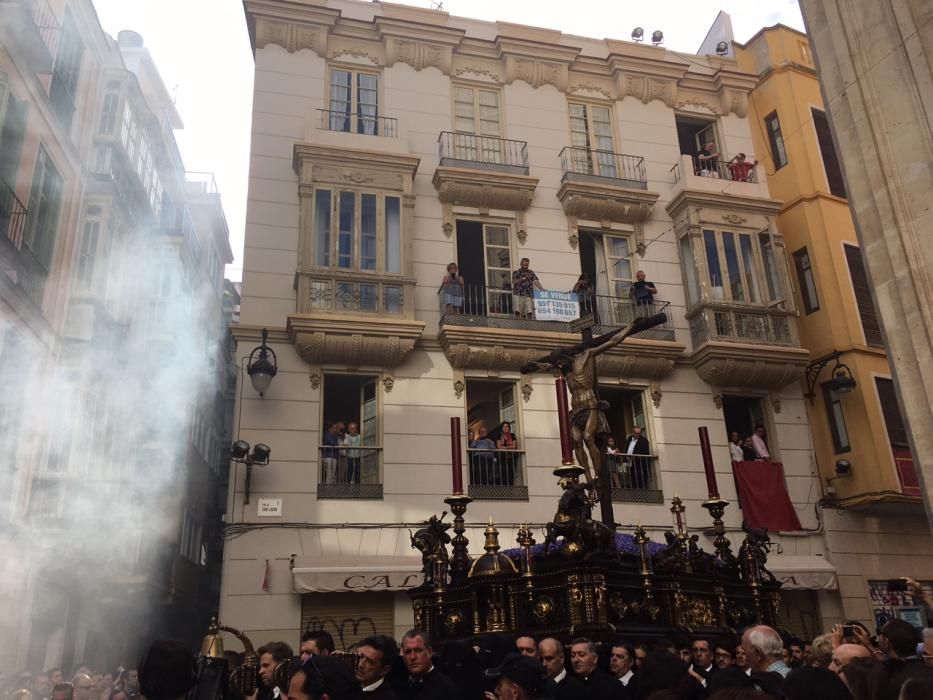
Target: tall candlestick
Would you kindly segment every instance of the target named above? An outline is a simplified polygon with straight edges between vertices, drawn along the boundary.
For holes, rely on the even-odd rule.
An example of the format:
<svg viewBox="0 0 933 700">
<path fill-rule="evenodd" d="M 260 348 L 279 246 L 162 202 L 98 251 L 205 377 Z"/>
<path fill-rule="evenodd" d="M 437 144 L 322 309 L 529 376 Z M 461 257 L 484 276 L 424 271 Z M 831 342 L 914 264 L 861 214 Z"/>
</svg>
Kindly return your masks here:
<svg viewBox="0 0 933 700">
<path fill-rule="evenodd" d="M 567 395 L 566 380 L 562 377 L 558 377 L 556 381 L 557 401 L 557 405 L 559 424 L 562 464 L 573 464 L 573 448 L 569 425 L 569 409 L 567 399 Z"/>
<path fill-rule="evenodd" d="M 460 434 L 460 417 L 451 417 L 450 421 L 451 429 L 451 459 L 453 490 L 453 494 L 458 495 L 463 493 L 462 455 L 461 451 Z"/>
<path fill-rule="evenodd" d="M 699 438 L 709 496 L 710 499 L 718 498 L 719 494 L 716 479 L 714 465 L 711 452 L 708 430 L 706 426 L 698 427 Z"/>
</svg>

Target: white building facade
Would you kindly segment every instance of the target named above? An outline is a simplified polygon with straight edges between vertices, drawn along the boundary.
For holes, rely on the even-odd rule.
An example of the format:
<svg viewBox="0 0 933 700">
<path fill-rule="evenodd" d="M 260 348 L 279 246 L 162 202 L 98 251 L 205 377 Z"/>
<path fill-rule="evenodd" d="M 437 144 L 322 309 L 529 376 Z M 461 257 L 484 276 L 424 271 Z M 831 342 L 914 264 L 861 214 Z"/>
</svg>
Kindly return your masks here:
<svg viewBox="0 0 933 700">
<path fill-rule="evenodd" d="M 613 492 L 615 518 L 627 532 L 642 522 L 657 541 L 671 525 L 670 499 L 685 499 L 688 525 L 699 531 L 710 526 L 697 427 L 709 426 L 721 495 L 731 502 L 725 522 L 735 532 L 740 524 L 726 436 L 730 430 L 746 434 L 762 423 L 803 529 L 777 534 L 772 568 L 790 582 L 785 597 L 787 626 L 809 636 L 839 615 L 831 567 L 823 557 L 810 438 L 800 380 L 809 355 L 798 344 L 782 237 L 773 220 L 781 205 L 770 197 L 762 169 L 736 178 L 726 164 L 737 152 L 753 152 L 745 106 L 756 77 L 740 72 L 732 58 L 700 58 L 631 42 L 587 39 L 515 24 L 482 22 L 394 4 L 333 0 L 301 4 L 246 0 L 256 64 L 249 195 L 240 322 L 234 329 L 242 368 L 265 327 L 280 371 L 261 397 L 241 371 L 236 401 L 238 438 L 272 447 L 270 465 L 253 469 L 247 500 L 244 467 L 231 467 L 220 616 L 223 623 L 246 630 L 257 644 L 279 638 L 296 645 L 302 629 L 325 627 L 345 649 L 371 631 L 400 634 L 414 622 L 405 590 L 419 583 L 420 559 L 410 546 L 408 528 L 443 510 L 452 489 L 450 417 L 461 417 L 465 491 L 474 498 L 466 513 L 472 553 L 480 551 L 483 524 L 493 517 L 509 547 L 521 522 L 538 528 L 553 517 L 560 491 L 551 470 L 560 462 L 554 376 L 518 372 L 527 361 L 581 338 L 564 323 L 520 316 L 511 276 L 525 257 L 545 290 L 569 292 L 584 272 L 593 283 L 588 305 L 603 330 L 622 325 L 643 310 L 630 304 L 629 289 L 640 269 L 659 291 L 650 309 L 668 314 L 668 323 L 628 341 L 599 360 L 599 387 L 615 440 L 621 445 L 635 424 L 643 428 L 653 454 L 645 475 L 625 474 Z M 495 431 L 510 422 L 517 449 L 484 455 L 468 449 L 468 432 Z M 347 447 L 329 446 L 325 433 L 334 423 L 357 423 L 361 438 Z M 711 141 L 720 155 L 706 174 L 695 159 L 702 144 Z M 442 284 L 452 261 L 465 280 L 461 299 Z"/>
</svg>

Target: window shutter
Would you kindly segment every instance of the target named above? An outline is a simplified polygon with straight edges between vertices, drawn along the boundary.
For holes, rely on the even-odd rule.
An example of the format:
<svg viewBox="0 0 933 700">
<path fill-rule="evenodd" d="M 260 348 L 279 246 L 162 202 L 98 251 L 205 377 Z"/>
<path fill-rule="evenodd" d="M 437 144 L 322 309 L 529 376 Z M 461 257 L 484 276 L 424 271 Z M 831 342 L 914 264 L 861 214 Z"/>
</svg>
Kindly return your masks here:
<svg viewBox="0 0 933 700">
<path fill-rule="evenodd" d="M 825 113 L 815 109 L 811 109 L 812 116 L 826 174 L 828 187 L 832 195 L 847 198 L 844 180 L 836 152 L 827 118 Z"/>
<path fill-rule="evenodd" d="M 857 246 L 844 245 L 846 257 L 853 286 L 857 306 L 867 345 L 883 347 L 883 341 L 880 327 L 873 304 L 871 288 L 861 255 L 860 250 Z"/>
<path fill-rule="evenodd" d="M 377 634 L 394 635 L 394 594 L 390 592 L 342 592 L 340 593 L 318 593 L 302 595 L 301 624 L 302 633 L 309 630 L 325 630 L 333 636 L 336 649 L 340 651 L 355 651 L 360 641 L 366 637 Z"/>
<path fill-rule="evenodd" d="M 893 447 L 908 448 L 907 432 L 901 416 L 897 400 L 893 381 L 885 378 L 875 378 L 876 386 L 889 439 Z"/>
</svg>

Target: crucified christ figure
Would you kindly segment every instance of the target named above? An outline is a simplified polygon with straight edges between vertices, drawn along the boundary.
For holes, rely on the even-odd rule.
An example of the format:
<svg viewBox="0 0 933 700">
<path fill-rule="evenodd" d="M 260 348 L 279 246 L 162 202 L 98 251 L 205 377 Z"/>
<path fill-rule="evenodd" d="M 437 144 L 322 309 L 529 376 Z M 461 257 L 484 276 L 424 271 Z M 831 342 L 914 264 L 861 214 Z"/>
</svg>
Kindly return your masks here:
<svg viewBox="0 0 933 700">
<path fill-rule="evenodd" d="M 569 421 L 576 459 L 585 470 L 588 482 L 601 476 L 602 459 L 598 437 L 610 432 L 604 410 L 609 405 L 597 399 L 595 366 L 597 357 L 623 342 L 627 337 L 663 323 L 666 319 L 664 313 L 649 317 L 636 319 L 628 325 L 570 347 L 558 349 L 523 366 L 520 372 L 525 373 L 558 369 L 565 378 L 571 394 L 571 403 Z"/>
</svg>

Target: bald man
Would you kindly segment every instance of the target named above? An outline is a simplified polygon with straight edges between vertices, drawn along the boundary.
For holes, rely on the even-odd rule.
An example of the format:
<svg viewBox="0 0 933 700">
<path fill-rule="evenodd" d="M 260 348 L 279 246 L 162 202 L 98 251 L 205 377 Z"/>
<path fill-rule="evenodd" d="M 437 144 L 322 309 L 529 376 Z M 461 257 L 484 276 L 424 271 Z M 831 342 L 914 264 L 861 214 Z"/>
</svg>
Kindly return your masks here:
<svg viewBox="0 0 933 700">
<path fill-rule="evenodd" d="M 839 675 L 842 668 L 855 658 L 872 656 L 871 652 L 864 646 L 860 644 L 845 643 L 835 648 L 832 653 L 832 659 L 828 668 Z"/>
</svg>

